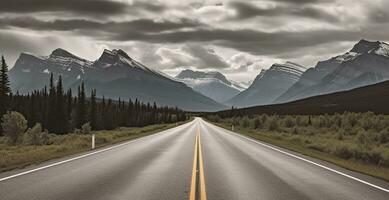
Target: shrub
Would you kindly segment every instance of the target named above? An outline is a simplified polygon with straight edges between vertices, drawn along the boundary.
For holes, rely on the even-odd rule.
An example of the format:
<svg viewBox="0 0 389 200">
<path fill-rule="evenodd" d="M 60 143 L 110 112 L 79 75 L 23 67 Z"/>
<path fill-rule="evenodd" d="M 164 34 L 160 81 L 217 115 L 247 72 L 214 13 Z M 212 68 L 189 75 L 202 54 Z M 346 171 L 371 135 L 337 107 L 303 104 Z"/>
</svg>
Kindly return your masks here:
<svg viewBox="0 0 389 200">
<path fill-rule="evenodd" d="M 367 134 L 365 131 L 361 131 L 357 134 L 356 139 L 357 143 L 363 147 L 367 147 L 368 143 L 368 139 Z"/>
<path fill-rule="evenodd" d="M 388 142 L 389 142 L 389 131 L 386 129 L 382 130 L 378 135 L 378 141 L 380 144 L 384 144 Z"/>
<path fill-rule="evenodd" d="M 255 117 L 253 123 L 254 130 L 255 129 L 257 129 L 262 127 L 262 122 L 260 118 L 259 117 Z"/>
<path fill-rule="evenodd" d="M 362 128 L 365 128 L 363 129 L 368 130 L 372 128 L 373 127 L 373 123 L 371 119 L 371 118 L 365 116 L 362 122 Z"/>
<path fill-rule="evenodd" d="M 45 130 L 45 131 L 41 133 L 40 141 L 42 145 L 46 145 L 50 144 L 50 139 L 49 135 L 48 130 Z"/>
<path fill-rule="evenodd" d="M 342 144 L 344 143 L 339 143 L 334 146 L 332 150 L 332 153 L 337 156 L 344 159 L 348 159 L 352 157 L 353 155 L 353 150 L 350 145 Z"/>
<path fill-rule="evenodd" d="M 18 142 L 20 137 L 26 129 L 27 127 L 27 121 L 22 114 L 13 111 L 11 112 L 7 112 L 7 113 L 3 115 L 1 125 L 3 130 L 3 134 L 8 138 L 8 142 L 12 145 L 14 145 Z"/>
<path fill-rule="evenodd" d="M 248 117 L 243 117 L 240 122 L 240 127 L 241 125 L 244 129 L 245 128 L 249 127 L 250 123 L 250 122 Z"/>
<path fill-rule="evenodd" d="M 294 126 L 292 130 L 292 134 L 296 135 L 299 134 L 299 131 L 297 126 Z"/>
<path fill-rule="evenodd" d="M 84 134 L 89 134 L 90 133 L 92 128 L 91 127 L 90 123 L 89 122 L 84 124 L 83 124 L 81 128 L 81 132 Z"/>
<path fill-rule="evenodd" d="M 295 123 L 292 117 L 291 116 L 287 116 L 284 121 L 284 126 L 288 128 L 290 128 L 294 126 L 295 124 Z"/>
<path fill-rule="evenodd" d="M 26 133 L 24 135 L 23 139 L 23 143 L 27 145 L 41 145 L 42 143 L 41 138 L 42 140 L 42 128 L 41 124 L 37 123 L 33 128 L 28 129 Z"/>
<path fill-rule="evenodd" d="M 279 129 L 279 125 L 277 120 L 278 119 L 274 118 L 270 120 L 268 126 L 268 130 L 271 131 L 275 131 Z"/>
<path fill-rule="evenodd" d="M 261 117 L 262 124 L 265 124 L 267 122 L 268 118 L 269 117 L 265 114 L 262 114 Z"/>
<path fill-rule="evenodd" d="M 82 130 L 76 128 L 74 131 L 75 134 L 82 134 Z"/>
<path fill-rule="evenodd" d="M 344 138 L 344 131 L 345 130 L 341 129 L 337 132 L 336 137 L 336 139 L 341 140 L 345 139 Z"/>
<path fill-rule="evenodd" d="M 389 149 L 387 148 L 385 149 L 384 147 L 381 151 L 381 157 L 380 164 L 382 164 L 386 166 L 389 166 Z"/>
<path fill-rule="evenodd" d="M 239 121 L 240 118 L 235 118 L 234 116 L 233 120 L 232 125 L 236 126 L 240 125 L 239 124 L 240 119 Z"/>
</svg>

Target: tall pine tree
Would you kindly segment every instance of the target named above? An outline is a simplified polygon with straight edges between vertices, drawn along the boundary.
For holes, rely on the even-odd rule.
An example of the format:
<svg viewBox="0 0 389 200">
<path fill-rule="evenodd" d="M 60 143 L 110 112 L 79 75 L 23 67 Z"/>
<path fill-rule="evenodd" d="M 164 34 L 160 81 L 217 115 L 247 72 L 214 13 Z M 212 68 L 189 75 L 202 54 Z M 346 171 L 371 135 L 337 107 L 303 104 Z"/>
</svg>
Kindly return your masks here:
<svg viewBox="0 0 389 200">
<path fill-rule="evenodd" d="M 54 82 L 53 74 L 51 72 L 50 78 L 49 93 L 48 102 L 47 121 L 47 129 L 51 132 L 56 132 L 57 122 L 57 113 L 56 108 L 57 108 L 56 104 L 57 102 L 56 98 L 57 98 L 56 92 L 56 88 Z"/>
<path fill-rule="evenodd" d="M 86 97 L 85 93 L 84 82 L 82 82 L 80 87 L 78 87 L 77 107 L 76 112 L 76 127 L 79 128 L 87 121 L 86 110 Z"/>
<path fill-rule="evenodd" d="M 56 123 L 57 125 L 54 132 L 57 133 L 63 134 L 67 132 L 68 132 L 68 124 L 67 113 L 65 109 L 66 101 L 64 94 L 63 86 L 62 82 L 62 78 L 63 77 L 59 76 L 56 89 Z"/>
<path fill-rule="evenodd" d="M 9 96 L 11 92 L 8 74 L 8 67 L 5 61 L 4 57 L 3 55 L 1 60 L 0 79 L 0 117 L 8 110 L 10 105 L 10 101 Z"/>
<path fill-rule="evenodd" d="M 97 112 L 96 95 L 96 90 L 92 90 L 91 94 L 90 103 L 89 120 L 91 124 L 92 130 L 96 130 L 97 128 Z"/>
</svg>

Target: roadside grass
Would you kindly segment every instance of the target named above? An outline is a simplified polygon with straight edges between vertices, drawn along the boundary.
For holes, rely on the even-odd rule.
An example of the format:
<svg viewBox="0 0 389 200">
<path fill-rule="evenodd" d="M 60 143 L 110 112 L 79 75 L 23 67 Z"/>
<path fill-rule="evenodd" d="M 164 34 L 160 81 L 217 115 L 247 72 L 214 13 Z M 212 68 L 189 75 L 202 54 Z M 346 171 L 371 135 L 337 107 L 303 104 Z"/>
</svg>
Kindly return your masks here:
<svg viewBox="0 0 389 200">
<path fill-rule="evenodd" d="M 5 137 L 0 137 L 0 172 L 8 171 L 14 169 L 21 168 L 53 159 L 71 155 L 73 154 L 91 150 L 91 134 L 79 134 L 72 133 L 68 134 L 62 135 L 49 134 L 49 145 L 24 145 L 22 144 L 14 146 L 8 145 Z M 153 134 L 177 126 L 173 123 L 171 124 L 161 124 L 142 127 L 122 127 L 112 130 L 93 131 L 92 133 L 96 134 L 95 143 L 97 148 L 103 147 Z M 193 119 L 183 122 L 179 122 L 178 125 L 183 124 Z"/>
<path fill-rule="evenodd" d="M 346 159 L 339 157 L 339 155 L 333 152 L 326 152 L 324 146 L 339 146 L 338 151 L 342 153 L 342 145 L 350 146 L 353 147 L 353 142 L 345 140 L 340 142 L 333 139 L 330 134 L 325 134 L 319 137 L 314 134 L 300 135 L 293 135 L 289 133 L 278 131 L 259 130 L 250 128 L 244 128 L 238 125 L 239 126 L 234 126 L 234 132 L 274 145 L 306 155 L 311 157 L 330 162 L 344 168 L 369 175 L 389 181 L 389 167 L 384 165 L 367 163 L 363 161 L 352 158 Z M 220 127 L 231 130 L 231 123 L 219 121 L 220 122 L 210 122 Z M 384 149 L 385 153 L 389 152 L 389 149 Z"/>
</svg>

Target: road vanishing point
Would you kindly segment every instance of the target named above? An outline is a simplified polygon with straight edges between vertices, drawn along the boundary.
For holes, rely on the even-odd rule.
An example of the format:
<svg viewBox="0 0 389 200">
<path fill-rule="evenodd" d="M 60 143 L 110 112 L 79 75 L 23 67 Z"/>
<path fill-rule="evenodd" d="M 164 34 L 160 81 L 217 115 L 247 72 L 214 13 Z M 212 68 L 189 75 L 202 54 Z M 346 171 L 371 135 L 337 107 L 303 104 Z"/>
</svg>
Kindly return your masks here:
<svg viewBox="0 0 389 200">
<path fill-rule="evenodd" d="M 199 117 L 192 121 L 177 127 L 131 141 L 60 159 L 50 161 L 39 165 L 11 171 L 0 174 L 0 200 L 186 200 L 280 200 L 303 200 L 308 199 L 319 200 L 389 200 L 389 183 L 385 181 L 341 168 L 335 165 L 254 140 L 208 123 Z"/>
</svg>

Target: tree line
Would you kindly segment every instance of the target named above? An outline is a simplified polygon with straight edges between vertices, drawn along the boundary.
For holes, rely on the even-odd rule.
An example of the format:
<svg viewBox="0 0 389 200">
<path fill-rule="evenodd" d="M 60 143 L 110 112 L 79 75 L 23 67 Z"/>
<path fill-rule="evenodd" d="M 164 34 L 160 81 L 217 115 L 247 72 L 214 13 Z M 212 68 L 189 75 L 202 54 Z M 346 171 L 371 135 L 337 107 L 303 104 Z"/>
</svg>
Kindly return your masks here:
<svg viewBox="0 0 389 200">
<path fill-rule="evenodd" d="M 28 120 L 28 127 L 31 127 L 38 123 L 45 129 L 52 133 L 63 134 L 68 133 L 81 128 L 85 123 L 90 123 L 92 130 L 110 130 L 120 126 L 133 127 L 139 127 L 153 124 L 166 123 L 172 123 L 185 120 L 186 118 L 185 112 L 177 108 L 157 106 L 155 102 L 153 104 L 140 102 L 138 99 L 125 101 L 120 99 L 116 100 L 109 99 L 104 98 L 100 99 L 96 98 L 97 90 L 92 90 L 89 98 L 87 97 L 83 81 L 77 89 L 77 95 L 73 95 L 72 89 L 64 90 L 61 75 L 56 82 L 54 79 L 53 74 L 51 74 L 48 89 L 46 86 L 42 89 L 33 91 L 27 94 L 12 94 L 9 79 L 7 74 L 8 68 L 2 56 L 2 64 L 0 72 L 0 116 L 2 116 L 8 111 L 16 111 L 22 114 Z"/>
</svg>

